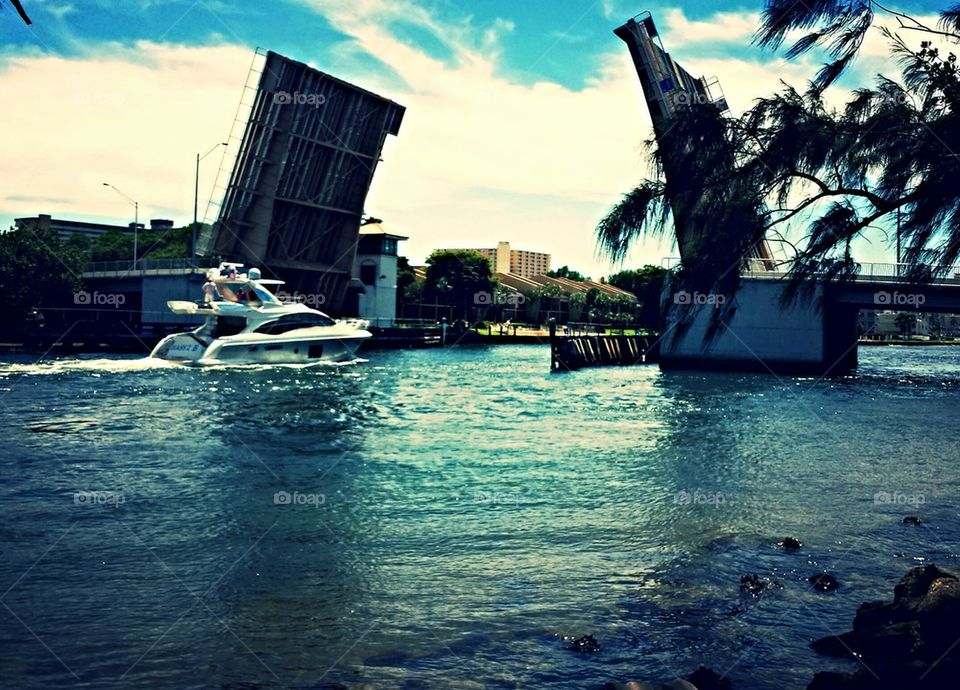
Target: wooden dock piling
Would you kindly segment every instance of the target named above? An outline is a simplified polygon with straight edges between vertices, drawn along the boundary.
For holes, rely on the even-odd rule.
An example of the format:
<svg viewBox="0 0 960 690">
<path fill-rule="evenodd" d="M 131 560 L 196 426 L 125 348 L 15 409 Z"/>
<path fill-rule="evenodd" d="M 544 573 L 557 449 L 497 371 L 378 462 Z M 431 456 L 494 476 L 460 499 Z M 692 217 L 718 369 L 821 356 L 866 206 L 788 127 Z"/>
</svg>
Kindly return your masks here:
<svg viewBox="0 0 960 690">
<path fill-rule="evenodd" d="M 584 335 L 558 335 L 555 321 L 551 319 L 549 326 L 552 370 L 573 370 L 588 366 L 650 364 L 658 362 L 659 354 L 658 340 L 654 336 L 640 335 L 610 335 L 606 334 Z"/>
</svg>

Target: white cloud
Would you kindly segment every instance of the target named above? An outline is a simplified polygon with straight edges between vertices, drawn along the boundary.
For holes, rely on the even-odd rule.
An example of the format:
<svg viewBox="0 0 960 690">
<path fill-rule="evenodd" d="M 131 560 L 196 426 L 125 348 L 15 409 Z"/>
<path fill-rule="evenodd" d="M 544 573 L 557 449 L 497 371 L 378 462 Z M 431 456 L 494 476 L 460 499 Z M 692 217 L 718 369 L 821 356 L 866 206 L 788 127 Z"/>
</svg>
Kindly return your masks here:
<svg viewBox="0 0 960 690">
<path fill-rule="evenodd" d="M 62 19 L 67 16 L 76 12 L 75 6 L 71 3 L 58 4 L 52 3 L 47 3 L 41 6 L 41 7 L 58 19 Z"/>
<path fill-rule="evenodd" d="M 7 180 L 0 206 L 6 222 L 14 216 L 41 213 L 129 218 L 126 202 L 101 184 L 107 180 L 140 202 L 141 219 L 161 214 L 186 223 L 192 214 L 194 154 L 205 151 L 228 135 L 251 56 L 249 49 L 233 46 L 198 48 L 140 43 L 133 47 L 107 46 L 95 56 L 75 59 L 48 56 L 12 58 L 0 72 L 0 90 L 18 95 L 4 111 L 4 154 L 0 159 L 0 179 Z M 202 167 L 201 189 L 211 189 L 218 162 L 212 155 Z"/>
<path fill-rule="evenodd" d="M 941 50 L 943 54 L 956 51 L 956 47 L 946 42 L 943 38 L 929 33 L 903 28 L 897 19 L 880 11 L 873 26 L 868 32 L 861 47 L 855 69 L 865 86 L 873 86 L 873 80 L 878 73 L 899 81 L 900 68 L 891 58 L 892 42 L 880 29 L 885 28 L 895 33 L 912 49 L 919 50 L 921 42 L 930 41 Z M 924 25 L 937 30 L 939 17 L 931 15 L 916 15 L 915 19 Z"/>
<path fill-rule="evenodd" d="M 688 19 L 682 9 L 674 8 L 664 12 L 664 41 L 670 51 L 679 46 L 707 43 L 735 43 L 744 45 L 749 43 L 760 22 L 760 14 L 756 12 L 717 12 L 707 20 L 696 21 Z M 655 18 L 659 25 L 659 19 Z"/>
<path fill-rule="evenodd" d="M 404 248 L 415 261 L 439 246 L 482 246 L 508 239 L 515 247 L 553 252 L 556 265 L 569 264 L 597 277 L 607 271 L 594 257 L 594 225 L 607 209 L 647 173 L 642 144 L 651 131 L 635 70 L 624 47 L 613 50 L 586 86 L 575 90 L 553 82 L 520 83 L 502 75 L 499 37 L 515 28 L 506 20 L 476 27 L 471 21 L 445 22 L 409 0 L 305 0 L 350 38 L 339 64 L 317 65 L 400 102 L 409 108 L 398 138 L 389 138 L 366 209 L 411 234 Z M 0 206 L 2 220 L 39 212 L 128 218 L 125 202 L 100 184 L 105 179 L 141 201 L 141 217 L 170 216 L 181 223 L 192 213 L 193 157 L 227 136 L 251 58 L 251 49 L 233 45 L 196 48 L 140 42 L 134 46 L 101 46 L 86 57 L 20 56 L 0 70 L 0 90 L 18 95 L 5 112 L 5 128 L 18 134 L 7 138 L 0 173 L 8 181 Z M 678 49 L 674 56 L 694 74 L 719 75 L 734 111 L 743 112 L 754 98 L 778 90 L 781 77 L 801 86 L 816 71 L 816 65 L 719 57 L 689 59 Z M 444 43 L 454 58 L 441 62 L 391 32 L 392 22 L 412 23 Z M 385 71 L 364 71 L 349 57 L 360 50 L 389 65 L 403 81 L 399 85 Z M 629 263 L 659 262 L 670 246 L 646 243 L 635 252 Z M 218 160 L 215 154 L 204 162 L 201 199 L 212 186 Z M 718 23 L 746 30 L 731 13 L 723 13 Z M 695 21 L 693 31 L 708 32 Z"/>
<path fill-rule="evenodd" d="M 448 63 L 434 58 L 391 35 L 391 21 L 419 16 L 418 25 L 439 37 L 455 35 L 432 16 L 391 3 L 366 0 L 359 12 L 355 3 L 328 1 L 311 3 L 337 28 L 399 75 L 407 87 L 400 87 L 372 74 L 358 81 L 408 107 L 399 137 L 389 140 L 367 204 L 369 211 L 407 229 L 412 237 L 405 247 L 416 261 L 440 246 L 483 246 L 503 239 L 525 248 L 552 251 L 561 262 L 585 265 L 599 276 L 593 256 L 593 229 L 600 215 L 647 172 L 639 150 L 650 131 L 636 76 L 626 51 L 613 55 L 587 87 L 576 91 L 548 81 L 522 85 L 499 75 L 497 46 L 485 51 L 477 47 L 476 36 L 461 29 L 458 39 L 448 44 L 455 56 Z M 659 261 L 660 248 L 648 260 Z"/>
<path fill-rule="evenodd" d="M 503 239 L 530 249 L 553 251 L 557 264 L 570 263 L 598 276 L 603 271 L 593 257 L 595 224 L 607 209 L 647 173 L 642 145 L 651 130 L 636 73 L 625 48 L 607 56 L 600 71 L 580 90 L 545 81 L 525 85 L 500 76 L 496 56 L 479 53 L 468 39 L 453 43 L 455 58 L 448 62 L 436 60 L 391 36 L 390 24 L 396 6 L 369 0 L 366 15 L 348 3 L 315 0 L 309 3 L 322 12 L 335 27 L 351 36 L 367 51 L 397 71 L 409 88 L 400 91 L 383 82 L 379 89 L 409 108 L 398 139 L 390 141 L 367 204 L 373 213 L 404 226 L 412 234 L 406 249 L 418 260 L 437 246 L 484 246 Z M 745 110 L 756 97 L 779 89 L 781 77 L 802 84 L 811 69 L 777 60 L 765 65 L 738 59 L 684 60 L 691 72 L 722 75 L 728 98 L 735 109 Z M 657 263 L 670 246 L 650 243 L 638 249 L 631 261 Z M 433 29 L 441 26 L 432 16 L 421 25 Z"/>
<path fill-rule="evenodd" d="M 369 199 L 370 209 L 405 226 L 412 235 L 406 249 L 417 259 L 436 246 L 479 246 L 506 239 L 525 248 L 553 251 L 556 266 L 567 262 L 597 276 L 602 270 L 593 259 L 593 228 L 603 213 L 645 173 L 640 143 L 651 133 L 636 74 L 624 48 L 609 55 L 597 75 L 578 91 L 548 81 L 522 85 L 501 76 L 496 52 L 479 52 L 465 29 L 450 45 L 456 57 L 450 63 L 434 60 L 391 36 L 389 23 L 396 4 L 367 0 L 365 14 L 346 2 L 312 0 L 312 4 L 338 28 L 401 75 L 409 89 L 392 94 L 409 109 L 400 137 L 390 142 Z M 748 46 L 760 18 L 753 12 L 721 12 L 704 21 L 691 21 L 679 10 L 666 12 L 664 43 L 693 75 L 718 76 L 734 114 L 744 112 L 756 98 L 782 90 L 782 80 L 802 90 L 817 71 L 820 62 L 811 55 L 792 62 Z M 670 249 L 662 244 L 645 244 L 635 252 L 629 263 L 657 262 Z M 886 51 L 873 56 L 868 42 L 864 58 L 867 68 L 897 72 Z M 733 45 L 744 46 L 733 56 L 695 49 Z M 836 87 L 827 96 L 837 106 L 850 94 Z M 428 15 L 423 26 L 444 33 L 443 24 Z"/>
</svg>

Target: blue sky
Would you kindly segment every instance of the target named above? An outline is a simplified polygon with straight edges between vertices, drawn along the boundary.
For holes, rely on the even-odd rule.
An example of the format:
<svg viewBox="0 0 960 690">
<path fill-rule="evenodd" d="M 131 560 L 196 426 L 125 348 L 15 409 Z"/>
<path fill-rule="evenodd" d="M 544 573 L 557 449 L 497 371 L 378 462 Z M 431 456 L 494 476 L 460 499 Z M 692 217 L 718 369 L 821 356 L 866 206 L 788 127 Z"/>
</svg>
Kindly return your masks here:
<svg viewBox="0 0 960 690">
<path fill-rule="evenodd" d="M 735 113 L 777 87 L 780 78 L 801 86 L 820 65 L 814 57 L 786 64 L 780 56 L 748 45 L 762 2 L 716 3 L 694 0 L 646 4 L 613 0 L 559 0 L 549 3 L 496 0 L 272 0 L 265 2 L 210 0 L 24 0 L 35 26 L 25 28 L 6 2 L 0 14 L 0 88 L 18 93 L 12 117 L 21 136 L 8 144 L 0 168 L 6 182 L 0 202 L 0 223 L 8 225 L 13 217 L 38 213 L 123 221 L 124 203 L 93 187 L 103 177 L 140 199 L 145 214 L 187 221 L 192 202 L 191 158 L 228 134 L 254 46 L 270 48 L 382 93 L 409 107 L 400 136 L 388 144 L 367 209 L 410 234 L 407 252 L 419 261 L 434 247 L 491 245 L 506 239 L 516 247 L 553 252 L 556 264 L 569 263 L 597 277 L 610 269 L 594 255 L 593 226 L 611 204 L 647 172 L 640 151 L 651 129 L 626 52 L 611 29 L 646 8 L 653 12 L 670 52 L 694 73 L 719 76 Z M 882 42 L 877 39 L 841 88 L 868 80 L 876 71 L 897 72 L 885 59 Z M 645 242 L 628 263 L 655 263 L 673 252 L 667 242 Z M 896 8 L 930 15 L 940 4 L 903 0 Z M 876 242 L 861 248 L 865 259 L 889 259 L 885 246 Z M 208 197 L 216 176 L 216 164 L 205 166 L 201 186 Z"/>
<path fill-rule="evenodd" d="M 338 51 L 353 38 L 331 25 L 322 14 L 323 0 L 312 4 L 298 0 L 271 0 L 267 2 L 206 0 L 24 0 L 36 23 L 32 31 L 21 31 L 8 20 L 1 24 L 4 52 L 41 50 L 76 56 L 93 43 L 115 41 L 130 43 L 140 40 L 195 44 L 242 43 L 251 47 L 262 46 L 320 64 L 338 61 L 346 73 L 352 65 L 343 65 Z M 502 32 L 499 47 L 502 51 L 504 72 L 521 81 L 549 80 L 574 88 L 581 87 L 596 71 L 613 43 L 611 28 L 631 16 L 647 9 L 659 14 L 668 9 L 680 8 L 690 20 L 708 20 L 719 11 L 727 13 L 759 12 L 762 2 L 721 3 L 702 0 L 650 3 L 627 0 L 557 0 L 547 3 L 506 0 L 424 0 L 418 3 L 443 23 L 471 29 L 479 48 L 486 30 L 497 30 L 498 22 L 509 22 L 514 29 Z M 397 22 L 392 22 L 397 34 L 439 60 L 454 57 L 449 48 L 414 23 Z M 685 52 L 688 56 L 715 55 L 743 55 L 743 47 L 738 44 L 703 44 Z M 899 9 L 923 13 L 933 13 L 945 3 L 916 0 L 902 0 L 894 4 Z M 756 59 L 762 60 L 765 54 L 756 50 Z M 362 73 L 369 63 L 356 70 Z"/>
<path fill-rule="evenodd" d="M 139 40 L 194 44 L 217 44 L 226 41 L 266 47 L 320 64 L 338 62 L 347 73 L 353 66 L 343 64 L 338 51 L 353 38 L 331 25 L 322 14 L 323 0 L 311 5 L 300 0 L 273 0 L 266 2 L 206 0 L 24 0 L 36 23 L 32 31 L 21 31 L 8 20 L 1 24 L 4 53 L 39 50 L 77 56 L 96 42 L 134 42 Z M 718 3 L 707 0 L 687 0 L 655 4 L 622 0 L 557 0 L 547 3 L 506 0 L 423 0 L 419 4 L 444 23 L 470 29 L 479 48 L 485 31 L 498 29 L 498 23 L 509 22 L 513 30 L 500 32 L 504 72 L 517 80 L 532 82 L 545 79 L 577 89 L 596 72 L 612 43 L 611 28 L 626 18 L 645 10 L 681 9 L 690 20 L 708 20 L 719 11 L 731 13 L 760 12 L 761 2 Z M 452 51 L 428 31 L 421 30 L 415 23 L 392 22 L 397 34 L 439 60 L 453 58 Z M 704 44 L 686 52 L 688 56 L 743 54 L 741 44 Z M 905 0 L 896 3 L 897 8 L 924 13 L 935 11 L 941 3 Z M 360 60 L 358 74 L 370 66 L 370 61 Z M 762 60 L 764 54 L 756 50 L 756 58 Z"/>
</svg>

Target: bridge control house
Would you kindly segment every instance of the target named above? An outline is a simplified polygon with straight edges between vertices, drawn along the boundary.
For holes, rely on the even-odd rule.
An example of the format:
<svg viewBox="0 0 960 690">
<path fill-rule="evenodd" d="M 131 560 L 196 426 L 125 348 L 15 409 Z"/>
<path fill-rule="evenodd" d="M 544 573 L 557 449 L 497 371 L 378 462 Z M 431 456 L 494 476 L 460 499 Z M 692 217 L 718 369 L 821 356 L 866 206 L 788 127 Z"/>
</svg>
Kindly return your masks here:
<svg viewBox="0 0 960 690">
<path fill-rule="evenodd" d="M 399 242 L 409 238 L 388 228 L 379 219 L 371 219 L 360 227 L 357 253 L 353 273 L 354 279 L 351 284 L 357 288 L 355 293 L 357 302 L 353 309 L 359 317 L 369 321 L 371 326 L 382 327 L 392 327 L 396 321 L 397 292 L 398 250 Z"/>
</svg>

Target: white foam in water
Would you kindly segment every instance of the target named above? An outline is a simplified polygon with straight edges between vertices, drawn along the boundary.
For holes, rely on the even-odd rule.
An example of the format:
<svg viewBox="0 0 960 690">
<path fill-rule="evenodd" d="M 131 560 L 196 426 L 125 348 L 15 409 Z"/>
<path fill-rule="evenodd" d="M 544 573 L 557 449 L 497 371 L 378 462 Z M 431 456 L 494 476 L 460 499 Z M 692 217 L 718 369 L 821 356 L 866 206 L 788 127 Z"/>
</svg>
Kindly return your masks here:
<svg viewBox="0 0 960 690">
<path fill-rule="evenodd" d="M 149 357 L 135 358 L 91 358 L 75 357 L 37 361 L 33 363 L 12 362 L 0 365 L 0 378 L 16 375 L 48 375 L 68 372 L 119 373 L 138 372 L 156 369 L 178 369 L 182 370 L 201 369 L 245 369 L 257 371 L 280 368 L 303 369 L 321 366 L 335 367 L 356 365 L 368 361 L 360 358 L 340 362 L 326 361 L 275 364 L 263 363 L 220 363 L 198 366 Z"/>
<path fill-rule="evenodd" d="M 107 358 L 89 358 L 78 357 L 41 360 L 33 363 L 19 362 L 11 362 L 0 365 L 0 375 L 18 374 L 23 375 L 44 375 L 75 371 L 83 371 L 113 373 L 136 371 L 142 371 L 157 368 L 165 368 L 177 365 L 172 362 L 148 357 L 111 359 Z"/>
<path fill-rule="evenodd" d="M 369 361 L 360 357 L 349 360 L 339 361 L 321 360 L 312 362 L 296 363 L 259 363 L 225 362 L 207 363 L 202 365 L 190 364 L 184 366 L 195 369 L 221 370 L 228 369 L 242 369 L 256 371 L 279 369 L 292 369 L 296 370 L 320 367 L 334 367 L 351 366 L 364 363 Z"/>
</svg>

